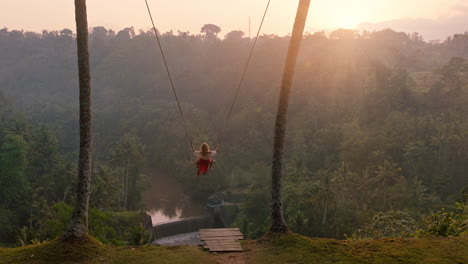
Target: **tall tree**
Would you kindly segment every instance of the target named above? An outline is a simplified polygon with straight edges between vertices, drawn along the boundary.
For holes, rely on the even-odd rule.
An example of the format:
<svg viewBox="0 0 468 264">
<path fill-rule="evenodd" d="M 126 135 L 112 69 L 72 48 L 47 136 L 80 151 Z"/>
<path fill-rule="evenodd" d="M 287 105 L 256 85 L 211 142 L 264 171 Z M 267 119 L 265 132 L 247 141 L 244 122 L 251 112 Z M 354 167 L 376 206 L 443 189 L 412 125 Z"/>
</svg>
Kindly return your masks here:
<svg viewBox="0 0 468 264">
<path fill-rule="evenodd" d="M 76 201 L 74 212 L 70 223 L 63 237 L 64 240 L 74 240 L 82 238 L 86 236 L 88 232 L 88 213 L 90 190 L 91 167 L 92 149 L 92 127 L 91 96 L 90 73 L 88 43 L 88 30 L 87 19 L 86 0 L 75 0 L 75 15 L 77 30 L 77 45 L 78 59 L 79 81 L 80 127 L 80 148 L 78 170 L 78 181 Z"/>
<path fill-rule="evenodd" d="M 289 98 L 298 54 L 302 39 L 306 20 L 310 3 L 310 0 L 300 0 L 297 12 L 289 47 L 284 70 L 275 127 L 275 132 L 273 150 L 272 177 L 271 202 L 271 222 L 270 232 L 277 233 L 283 233 L 289 231 L 284 219 L 281 194 L 282 190 L 283 166 L 283 154 L 286 126 L 286 118 L 289 102 Z"/>
<path fill-rule="evenodd" d="M 205 33 L 207 39 L 214 39 L 221 30 L 222 29 L 218 26 L 213 24 L 205 24 L 201 29 L 201 33 Z"/>
</svg>

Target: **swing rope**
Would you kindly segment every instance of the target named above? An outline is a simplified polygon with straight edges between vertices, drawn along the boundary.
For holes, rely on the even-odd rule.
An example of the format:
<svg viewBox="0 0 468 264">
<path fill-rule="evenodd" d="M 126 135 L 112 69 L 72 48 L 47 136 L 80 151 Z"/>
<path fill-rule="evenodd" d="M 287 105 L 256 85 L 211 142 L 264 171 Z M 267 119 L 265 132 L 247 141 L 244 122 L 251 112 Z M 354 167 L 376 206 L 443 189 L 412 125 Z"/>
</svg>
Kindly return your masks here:
<svg viewBox="0 0 468 264">
<path fill-rule="evenodd" d="M 233 100 L 227 115 L 220 133 L 219 133 L 218 137 L 216 141 L 218 146 L 220 143 L 220 141 L 224 133 L 227 126 L 227 124 L 230 118 L 237 98 L 241 87 L 242 87 L 245 77 L 249 65 L 258 39 L 265 19 L 271 2 L 271 0 L 268 0 L 262 19 L 259 27 L 249 55 L 243 71 Z"/>
<path fill-rule="evenodd" d="M 149 5 L 147 0 L 145 0 L 146 5 L 150 19 L 152 23 L 153 28 L 155 37 L 162 57 L 168 77 L 172 88 L 173 93 L 175 97 L 178 107 L 180 115 L 183 121 L 188 139 L 191 147 L 193 146 L 192 138 L 190 132 L 190 131 L 185 118 L 177 95 L 173 80 L 169 70 L 167 62 L 160 40 L 159 35 L 155 26 L 155 25 L 150 9 Z"/>
<path fill-rule="evenodd" d="M 240 90 L 242 86 L 255 48 L 265 19 L 271 2 L 271 0 L 268 0 L 261 22 L 256 35 L 255 39 L 253 43 L 247 60 L 244 68 L 242 72 L 241 78 L 238 84 L 235 95 L 232 102 L 222 128 L 215 142 L 219 145 L 221 139 L 226 129 L 229 120 L 232 114 L 233 109 Z M 148 2 L 149 1 L 145 0 L 146 5 L 150 19 L 151 20 L 155 36 L 165 67 L 172 89 L 174 95 L 178 106 L 179 112 L 185 127 L 186 133 L 190 143 L 191 147 L 193 146 L 192 137 L 181 107 L 174 84 L 167 62 L 161 43 L 160 38 L 155 25 Z"/>
</svg>

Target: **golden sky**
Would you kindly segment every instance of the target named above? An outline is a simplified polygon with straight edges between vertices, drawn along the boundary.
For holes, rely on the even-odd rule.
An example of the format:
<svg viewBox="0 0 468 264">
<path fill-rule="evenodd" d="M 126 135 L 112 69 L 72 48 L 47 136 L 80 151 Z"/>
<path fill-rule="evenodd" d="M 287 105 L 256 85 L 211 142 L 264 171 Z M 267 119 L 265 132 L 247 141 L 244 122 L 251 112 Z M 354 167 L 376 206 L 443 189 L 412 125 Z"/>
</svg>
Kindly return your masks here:
<svg viewBox="0 0 468 264">
<path fill-rule="evenodd" d="M 434 20 L 459 15 L 459 7 L 463 5 L 465 0 L 329 0 L 312 1 L 306 30 L 312 32 L 323 29 L 328 30 L 340 28 L 354 28 L 360 23 L 364 22 L 377 23 L 390 20 L 409 19 L 429 19 Z M 250 15 L 252 23 L 252 35 L 257 27 L 267 0 L 149 0 L 158 28 L 162 31 L 175 30 L 189 31 L 193 33 L 198 33 L 203 24 L 210 23 L 219 25 L 222 29 L 222 36 L 232 30 L 242 30 L 248 33 L 248 20 Z M 0 0 L 0 27 L 7 27 L 11 29 L 22 29 L 34 31 L 69 28 L 75 30 L 73 0 Z M 150 25 L 144 0 L 88 0 L 88 17 L 90 26 L 102 26 L 116 30 L 131 26 L 137 29 L 149 29 Z M 272 0 L 271 8 L 266 21 L 263 32 L 284 35 L 290 33 L 297 6 L 299 0 Z"/>
</svg>

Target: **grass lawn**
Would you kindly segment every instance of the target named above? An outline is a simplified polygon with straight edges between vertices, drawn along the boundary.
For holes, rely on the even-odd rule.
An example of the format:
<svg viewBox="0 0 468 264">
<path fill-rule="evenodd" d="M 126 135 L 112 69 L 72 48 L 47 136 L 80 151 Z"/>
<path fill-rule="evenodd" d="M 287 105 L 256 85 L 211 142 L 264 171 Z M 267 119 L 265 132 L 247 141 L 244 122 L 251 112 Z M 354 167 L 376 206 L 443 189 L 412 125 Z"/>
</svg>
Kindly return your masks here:
<svg viewBox="0 0 468 264">
<path fill-rule="evenodd" d="M 189 263 L 201 263 L 205 264 L 218 263 L 229 263 L 236 258 L 243 261 L 237 263 L 279 264 L 290 263 L 319 264 L 323 263 L 356 264 L 394 264 L 401 263 L 410 264 L 414 263 L 433 264 L 468 264 L 468 237 L 409 239 L 390 239 L 347 241 L 328 239 L 313 239 L 294 234 L 290 235 L 267 235 L 260 240 L 244 242 L 245 253 L 231 253 L 224 258 L 222 253 L 215 255 L 204 251 L 201 247 L 185 246 L 165 247 L 155 246 L 127 247 L 116 247 L 104 245 L 91 237 L 84 243 L 62 243 L 59 239 L 37 245 L 15 248 L 0 248 L 0 264 L 9 263 L 21 264 L 26 263 L 36 264 L 63 263 L 82 263 L 86 264 L 105 263 L 165 264 L 174 263 L 180 264 Z"/>
<path fill-rule="evenodd" d="M 468 264 L 468 237 L 438 238 L 410 239 L 386 239 L 347 241 L 334 240 L 330 239 L 313 239 L 294 234 L 287 236 L 267 236 L 246 246 L 252 248 L 252 254 L 249 259 L 251 263 L 267 264 L 286 263 L 310 263 L 319 264 L 324 263 L 363 264 L 367 263 L 372 264 L 388 263 L 389 264 L 401 263 L 448 264 Z"/>
<path fill-rule="evenodd" d="M 0 263 L 15 263 L 47 264 L 64 263 L 69 264 L 73 263 L 94 264 L 114 263 L 117 264 L 160 264 L 179 263 L 183 264 L 188 263 L 205 263 L 207 264 L 216 263 L 210 254 L 197 247 L 185 246 L 163 247 L 158 246 L 124 247 L 116 247 L 104 245 L 94 239 L 90 238 L 86 243 L 63 243 L 59 240 L 44 243 L 37 245 L 23 247 L 11 249 L 0 249 Z"/>
</svg>

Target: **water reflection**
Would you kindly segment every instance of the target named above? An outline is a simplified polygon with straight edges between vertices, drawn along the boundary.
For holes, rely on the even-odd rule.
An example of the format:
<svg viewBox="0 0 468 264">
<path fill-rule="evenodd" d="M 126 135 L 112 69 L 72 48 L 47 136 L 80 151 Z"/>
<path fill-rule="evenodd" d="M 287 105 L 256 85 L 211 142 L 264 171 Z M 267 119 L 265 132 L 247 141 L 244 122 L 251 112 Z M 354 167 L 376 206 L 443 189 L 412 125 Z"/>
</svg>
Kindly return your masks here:
<svg viewBox="0 0 468 264">
<path fill-rule="evenodd" d="M 181 218 L 204 215 L 203 209 L 205 205 L 195 204 L 187 197 L 183 193 L 183 191 L 179 183 L 175 180 L 169 177 L 165 177 L 156 173 L 153 177 L 151 183 L 151 188 L 143 194 L 143 199 L 149 209 L 147 213 L 151 215 L 153 225 L 176 220 Z"/>
<path fill-rule="evenodd" d="M 148 214 L 150 214 L 152 218 L 152 221 L 153 225 L 168 222 L 175 221 L 181 218 L 182 218 L 182 211 L 184 211 L 180 208 L 176 208 L 175 210 L 175 214 L 167 214 L 164 209 L 152 209 L 148 211 Z"/>
</svg>

